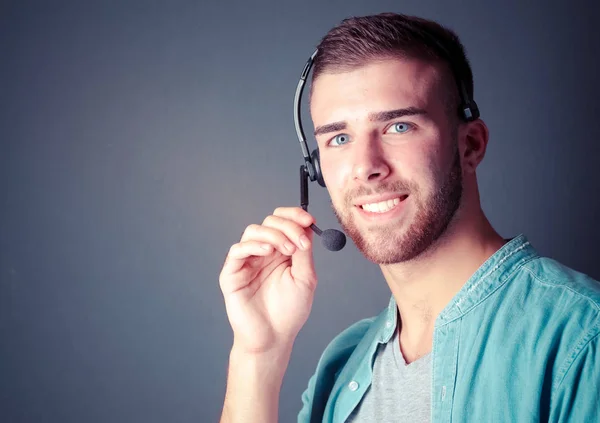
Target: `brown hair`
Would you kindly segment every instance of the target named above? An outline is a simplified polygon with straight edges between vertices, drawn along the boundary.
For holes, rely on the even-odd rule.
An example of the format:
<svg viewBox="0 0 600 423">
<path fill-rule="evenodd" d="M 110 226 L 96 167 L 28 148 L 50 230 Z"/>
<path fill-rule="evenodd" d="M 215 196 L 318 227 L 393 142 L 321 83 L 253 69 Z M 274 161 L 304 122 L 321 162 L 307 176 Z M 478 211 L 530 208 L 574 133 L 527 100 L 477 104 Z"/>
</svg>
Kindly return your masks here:
<svg viewBox="0 0 600 423">
<path fill-rule="evenodd" d="M 472 71 L 463 46 L 458 37 L 453 31 L 436 22 L 419 17 L 393 13 L 383 13 L 377 15 L 347 18 L 325 35 L 318 46 L 318 52 L 314 59 L 312 83 L 323 73 L 348 71 L 364 65 L 371 61 L 392 58 L 425 60 L 434 63 L 443 62 L 448 68 L 443 72 L 447 95 L 444 100 L 455 117 L 459 104 L 459 95 L 458 80 L 462 81 L 470 99 L 473 98 L 473 80 Z"/>
</svg>

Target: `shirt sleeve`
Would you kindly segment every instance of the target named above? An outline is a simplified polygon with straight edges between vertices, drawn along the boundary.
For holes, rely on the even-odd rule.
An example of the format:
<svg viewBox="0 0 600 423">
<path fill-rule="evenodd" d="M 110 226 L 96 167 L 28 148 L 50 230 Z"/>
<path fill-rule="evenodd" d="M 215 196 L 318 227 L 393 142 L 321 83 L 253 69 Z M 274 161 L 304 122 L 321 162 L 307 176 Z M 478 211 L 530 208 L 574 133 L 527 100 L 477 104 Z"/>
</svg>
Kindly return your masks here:
<svg viewBox="0 0 600 423">
<path fill-rule="evenodd" d="M 554 390 L 549 422 L 600 422 L 600 334 L 597 330 L 595 334 L 580 350 L 573 359 L 562 380 Z"/>
</svg>

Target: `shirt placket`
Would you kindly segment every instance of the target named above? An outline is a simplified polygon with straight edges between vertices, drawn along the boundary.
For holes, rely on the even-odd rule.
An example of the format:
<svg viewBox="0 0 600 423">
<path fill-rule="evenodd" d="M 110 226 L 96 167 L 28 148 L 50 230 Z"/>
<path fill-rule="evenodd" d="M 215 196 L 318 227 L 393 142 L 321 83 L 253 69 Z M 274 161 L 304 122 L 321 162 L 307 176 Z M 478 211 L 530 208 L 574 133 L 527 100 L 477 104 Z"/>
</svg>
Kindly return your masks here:
<svg viewBox="0 0 600 423">
<path fill-rule="evenodd" d="M 457 371 L 458 352 L 460 329 L 460 318 L 454 321 L 437 328 L 434 333 L 433 347 L 432 380 L 432 423 L 451 423 L 452 409 Z"/>
</svg>

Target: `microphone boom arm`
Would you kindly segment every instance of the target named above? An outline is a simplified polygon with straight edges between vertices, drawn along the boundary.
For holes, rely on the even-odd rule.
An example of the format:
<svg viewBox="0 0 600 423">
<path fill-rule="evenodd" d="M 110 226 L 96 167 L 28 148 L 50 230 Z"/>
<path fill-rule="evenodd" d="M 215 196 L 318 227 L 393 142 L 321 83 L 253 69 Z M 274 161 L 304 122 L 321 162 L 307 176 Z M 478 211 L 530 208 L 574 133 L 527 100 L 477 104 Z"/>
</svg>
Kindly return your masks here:
<svg viewBox="0 0 600 423">
<path fill-rule="evenodd" d="M 300 190 L 301 206 L 303 210 L 307 211 L 309 203 L 308 188 L 308 173 L 306 168 L 306 164 L 300 165 Z M 318 236 L 322 236 L 322 232 L 315 224 L 311 224 L 311 228 Z"/>
</svg>

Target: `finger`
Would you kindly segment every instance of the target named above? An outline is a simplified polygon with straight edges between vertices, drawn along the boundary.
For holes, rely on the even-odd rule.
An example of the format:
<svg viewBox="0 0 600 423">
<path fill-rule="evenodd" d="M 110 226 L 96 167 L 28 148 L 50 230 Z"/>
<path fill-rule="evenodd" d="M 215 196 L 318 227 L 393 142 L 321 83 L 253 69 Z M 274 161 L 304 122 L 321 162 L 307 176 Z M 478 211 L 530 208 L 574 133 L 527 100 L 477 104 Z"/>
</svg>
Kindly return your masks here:
<svg viewBox="0 0 600 423">
<path fill-rule="evenodd" d="M 252 256 L 265 256 L 272 253 L 274 247 L 270 244 L 259 241 L 245 241 L 232 245 L 229 251 L 223 268 L 223 272 L 228 273 L 234 273 L 242 268 L 248 258 Z"/>
<path fill-rule="evenodd" d="M 279 207 L 274 210 L 273 215 L 285 218 L 293 221 L 299 225 L 305 228 L 316 222 L 313 216 L 309 213 L 303 209 L 299 207 Z"/>
<path fill-rule="evenodd" d="M 309 239 L 311 247 L 305 250 L 298 249 L 292 256 L 292 265 L 290 271 L 294 280 L 303 284 L 314 291 L 317 283 L 317 276 L 315 270 L 312 244 L 313 238 L 313 231 L 309 228 L 305 229 L 304 228 L 305 236 Z"/>
<path fill-rule="evenodd" d="M 280 252 L 285 255 L 290 256 L 295 252 L 297 248 L 293 241 L 290 240 L 281 230 L 271 227 L 262 225 L 252 224 L 247 227 L 242 236 L 241 242 L 250 241 L 258 241 L 269 244 L 276 248 Z"/>
<path fill-rule="evenodd" d="M 274 215 L 266 217 L 262 225 L 268 227 L 278 230 L 284 234 L 290 241 L 294 243 L 296 247 L 302 250 L 308 250 L 311 246 L 311 242 L 305 232 L 305 228 L 290 219 Z"/>
<path fill-rule="evenodd" d="M 219 281 L 224 292 L 232 292 L 247 285 L 252 278 L 248 276 L 248 271 L 256 271 L 256 260 L 262 257 L 272 254 L 273 250 L 273 246 L 252 242 L 248 243 L 236 244 L 232 246 L 219 276 Z"/>
<path fill-rule="evenodd" d="M 299 207 L 280 207 L 274 210 L 273 216 L 283 218 L 292 221 L 301 226 L 305 236 L 307 237 L 310 243 L 308 248 L 304 249 L 298 249 L 292 256 L 292 265 L 290 271 L 293 278 L 314 290 L 316 288 L 317 278 L 314 266 L 313 250 L 312 248 L 314 232 L 308 227 L 312 224 L 316 222 L 313 216 L 303 209 Z M 272 221 L 276 221 L 272 218 L 268 219 Z"/>
</svg>

